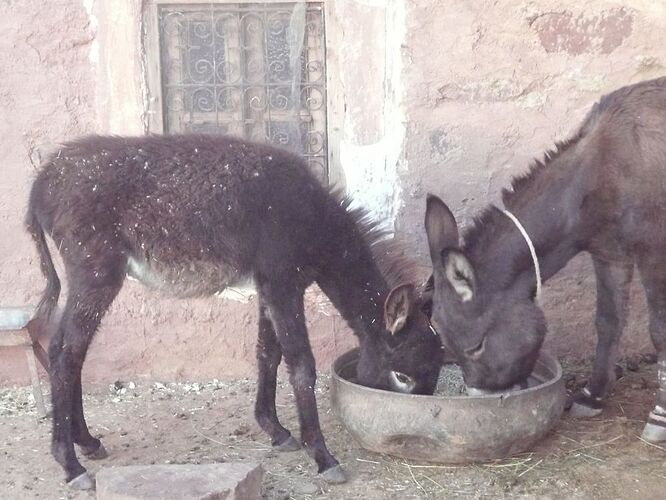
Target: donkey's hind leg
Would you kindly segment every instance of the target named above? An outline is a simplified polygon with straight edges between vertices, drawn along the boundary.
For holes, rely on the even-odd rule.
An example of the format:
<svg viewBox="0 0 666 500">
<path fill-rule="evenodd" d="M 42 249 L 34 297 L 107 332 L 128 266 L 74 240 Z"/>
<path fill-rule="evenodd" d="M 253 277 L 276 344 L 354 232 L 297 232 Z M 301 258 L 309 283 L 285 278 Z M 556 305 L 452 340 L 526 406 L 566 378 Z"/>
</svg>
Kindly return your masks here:
<svg viewBox="0 0 666 500">
<path fill-rule="evenodd" d="M 81 397 L 81 370 L 89 344 L 104 314 L 120 289 L 122 282 L 121 274 L 107 271 L 104 279 L 91 280 L 83 279 L 84 272 L 80 269 L 70 273 L 70 289 L 68 297 L 56 335 L 52 340 L 49 348 L 53 411 L 52 452 L 56 460 L 65 470 L 67 482 L 73 487 L 79 489 L 92 489 L 94 485 L 86 470 L 78 461 L 74 448 L 74 442 L 80 444 L 84 451 L 94 455 L 103 454 L 101 442 L 90 435 L 84 419 Z M 99 278 L 103 275 L 98 272 L 95 276 Z"/>
<path fill-rule="evenodd" d="M 83 410 L 81 378 L 80 373 L 74 384 L 74 390 L 73 405 L 72 434 L 74 443 L 78 445 L 83 455 L 90 459 L 96 460 L 105 458 L 109 455 L 100 440 L 91 435 L 86 423 Z"/>
<path fill-rule="evenodd" d="M 277 383 L 277 370 L 282 358 L 282 351 L 276 335 L 275 329 L 269 316 L 267 307 L 260 294 L 259 299 L 259 329 L 256 355 L 258 363 L 258 373 L 257 396 L 255 407 L 255 417 L 260 426 L 271 438 L 273 446 L 279 451 L 294 451 L 300 449 L 298 441 L 292 437 L 290 432 L 282 426 L 278 418 L 275 404 Z"/>
<path fill-rule="evenodd" d="M 657 352 L 658 365 L 657 369 L 659 388 L 655 408 L 650 412 L 647 423 L 643 431 L 642 438 L 650 442 L 661 442 L 666 441 L 666 259 L 662 254 L 656 258 L 645 258 L 639 259 L 639 268 L 641 275 L 641 279 L 645 289 L 649 313 L 649 329 L 651 338 Z"/>
<path fill-rule="evenodd" d="M 273 281 L 263 282 L 258 279 L 257 284 L 261 294 L 270 310 L 270 314 L 281 349 L 289 371 L 290 380 L 295 396 L 301 433 L 301 442 L 307 452 L 317 463 L 319 472 L 325 480 L 331 483 L 340 483 L 346 481 L 346 476 L 338 461 L 333 457 L 327 448 L 320 426 L 316 400 L 314 392 L 316 377 L 315 360 L 309 343 L 305 321 L 304 310 L 303 287 L 286 278 L 275 277 Z"/>
<path fill-rule="evenodd" d="M 626 323 L 627 308 L 631 281 L 633 274 L 633 263 L 608 263 L 593 256 L 593 260 L 597 281 L 597 297 L 596 326 L 598 339 L 592 374 L 585 388 L 574 394 L 570 414 L 575 417 L 587 417 L 599 414 L 602 410 L 602 402 L 609 394 L 616 380 L 615 365 L 617 360 L 619 341 Z"/>
</svg>

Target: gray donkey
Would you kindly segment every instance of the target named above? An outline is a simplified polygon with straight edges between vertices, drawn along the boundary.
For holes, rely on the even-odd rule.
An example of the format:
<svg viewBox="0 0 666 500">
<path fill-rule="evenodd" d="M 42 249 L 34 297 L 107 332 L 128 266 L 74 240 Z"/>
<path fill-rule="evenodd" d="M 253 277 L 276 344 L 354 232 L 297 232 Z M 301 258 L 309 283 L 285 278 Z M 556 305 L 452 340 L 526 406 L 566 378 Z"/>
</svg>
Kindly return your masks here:
<svg viewBox="0 0 666 500">
<path fill-rule="evenodd" d="M 69 287 L 66 303 L 49 348 L 53 409 L 52 452 L 73 488 L 87 489 L 95 486 L 76 456 L 74 442 L 87 458 L 105 458 L 104 445 L 89 433 L 82 408 L 81 370 L 90 341 L 128 274 L 152 288 L 179 297 L 211 295 L 248 277 L 253 279 L 258 292 L 259 322 L 257 357 L 259 368 L 255 417 L 278 450 L 296 450 L 300 445 L 278 421 L 275 404 L 277 367 L 284 356 L 297 404 L 302 443 L 325 479 L 334 483 L 346 480 L 343 469 L 327 449 L 320 427 L 314 392 L 316 373 L 304 316 L 304 290 L 316 282 L 353 329 L 360 343 L 358 382 L 373 387 L 421 393 L 433 393 L 442 357 L 440 340 L 430 332 L 417 292 L 415 266 L 401 255 L 363 211 L 350 209 L 349 201 L 319 184 L 300 157 L 277 148 L 225 137 L 205 135 L 176 135 L 132 138 L 90 136 L 67 144 L 45 162 L 31 189 L 26 225 L 35 240 L 47 286 L 34 321 L 45 325 L 59 300 L 60 284 L 46 243 L 45 232 L 52 238 L 63 259 Z"/>
<path fill-rule="evenodd" d="M 651 442 L 666 441 L 666 77 L 624 87 L 607 95 L 594 105 L 575 135 L 534 164 L 529 174 L 514 181 L 511 191 L 503 191 L 503 203 L 521 222 L 534 244 L 545 280 L 556 273 L 576 254 L 587 251 L 592 256 L 597 282 L 597 349 L 592 374 L 585 388 L 573 395 L 572 413 L 579 416 L 598 414 L 615 381 L 615 366 L 619 339 L 625 326 L 630 282 L 637 266 L 648 299 L 650 335 L 658 354 L 659 394 L 642 436 Z M 428 197 L 425 222 L 434 274 L 433 323 L 445 346 L 451 349 L 461 363 L 466 383 L 473 388 L 492 390 L 504 389 L 526 378 L 533 368 L 546 331 L 544 316 L 533 300 L 535 289 L 535 268 L 527 244 L 516 225 L 504 213 L 492 206 L 481 214 L 459 244 L 458 226 L 450 210 L 438 197 Z"/>
</svg>

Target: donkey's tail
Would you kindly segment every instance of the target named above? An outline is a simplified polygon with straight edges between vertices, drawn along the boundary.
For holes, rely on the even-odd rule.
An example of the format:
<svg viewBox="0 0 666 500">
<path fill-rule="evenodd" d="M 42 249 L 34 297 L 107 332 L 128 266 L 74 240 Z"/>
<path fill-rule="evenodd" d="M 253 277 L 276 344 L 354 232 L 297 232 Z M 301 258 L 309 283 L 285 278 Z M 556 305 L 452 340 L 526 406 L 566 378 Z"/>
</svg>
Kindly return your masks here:
<svg viewBox="0 0 666 500">
<path fill-rule="evenodd" d="M 26 228 L 30 233 L 36 245 L 40 261 L 40 266 L 43 274 L 47 280 L 47 285 L 38 305 L 33 318 L 43 324 L 48 324 L 53 312 L 57 305 L 61 289 L 61 284 L 55 268 L 53 262 L 45 237 L 43 227 L 30 206 L 26 219 Z"/>
</svg>

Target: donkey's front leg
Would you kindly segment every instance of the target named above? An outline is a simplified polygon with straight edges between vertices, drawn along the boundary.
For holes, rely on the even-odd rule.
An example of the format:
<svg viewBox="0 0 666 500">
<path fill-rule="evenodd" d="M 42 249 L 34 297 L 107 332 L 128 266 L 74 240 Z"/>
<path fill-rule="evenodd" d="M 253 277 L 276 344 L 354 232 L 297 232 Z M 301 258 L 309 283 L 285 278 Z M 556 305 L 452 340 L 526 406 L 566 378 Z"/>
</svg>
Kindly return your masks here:
<svg viewBox="0 0 666 500">
<path fill-rule="evenodd" d="M 630 286 L 633 274 L 633 263 L 627 264 L 607 263 L 593 256 L 593 260 L 597 281 L 597 299 L 596 326 L 598 339 L 592 374 L 585 388 L 574 394 L 570 414 L 575 417 L 587 417 L 599 414 L 602 410 L 602 402 L 609 394 L 616 380 L 615 365 L 617 360 L 619 340 L 626 323 L 626 317 Z"/>
<path fill-rule="evenodd" d="M 649 415 L 648 420 L 641 437 L 650 442 L 661 442 L 666 441 L 666 260 L 660 255 L 655 259 L 644 258 L 639 260 L 639 266 L 642 282 L 645 288 L 649 312 L 649 328 L 652 341 L 656 349 L 658 358 L 657 370 L 659 389 L 655 406 Z"/>
<path fill-rule="evenodd" d="M 276 392 L 277 370 L 282 358 L 282 351 L 265 303 L 261 294 L 259 300 L 259 327 L 256 356 L 257 356 L 258 368 L 257 397 L 255 407 L 255 418 L 260 426 L 271 438 L 273 446 L 279 451 L 294 451 L 300 449 L 298 441 L 292 437 L 290 432 L 282 426 L 278 418 L 275 404 Z"/>
<path fill-rule="evenodd" d="M 314 358 L 308 344 L 306 349 L 299 353 L 290 353 L 289 357 L 285 355 L 290 374 L 290 381 L 294 390 L 296 400 L 301 432 L 301 442 L 308 453 L 316 462 L 318 466 L 318 471 L 329 483 L 341 483 L 346 481 L 346 475 L 339 463 L 328 451 L 320 426 L 314 389 L 316 381 L 316 374 Z"/>
<path fill-rule="evenodd" d="M 320 426 L 314 390 L 316 379 L 315 360 L 308 339 L 304 316 L 303 289 L 285 280 L 277 280 L 278 285 L 266 284 L 260 285 L 260 290 L 270 310 L 270 315 L 289 371 L 291 384 L 295 394 L 301 432 L 301 442 L 307 452 L 317 463 L 319 472 L 325 480 L 331 483 L 341 483 L 346 481 L 346 476 L 338 461 L 328 451 Z"/>
</svg>

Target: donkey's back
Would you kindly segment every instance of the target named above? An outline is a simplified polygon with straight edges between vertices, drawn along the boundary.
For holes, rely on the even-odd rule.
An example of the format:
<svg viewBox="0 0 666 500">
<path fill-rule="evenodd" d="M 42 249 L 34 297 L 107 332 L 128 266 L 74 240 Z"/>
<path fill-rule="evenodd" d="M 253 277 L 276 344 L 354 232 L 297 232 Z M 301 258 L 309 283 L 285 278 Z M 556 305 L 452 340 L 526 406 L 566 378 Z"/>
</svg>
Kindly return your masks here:
<svg viewBox="0 0 666 500">
<path fill-rule="evenodd" d="M 591 110 L 580 129 L 578 142 L 572 147 L 576 165 L 572 163 L 572 168 L 578 168 L 580 203 L 584 238 L 581 243 L 588 249 L 601 254 L 621 252 L 628 255 L 652 249 L 663 248 L 666 242 L 666 177 L 666 78 L 660 78 L 621 88 L 603 97 Z"/>
<path fill-rule="evenodd" d="M 134 138 L 110 137 L 87 137 L 65 145 L 47 161 L 34 183 L 30 199 L 30 213 L 53 238 L 65 256 L 98 274 L 119 266 L 148 286 L 181 296 L 214 293 L 247 276 L 256 266 L 256 259 L 264 252 L 274 252 L 273 266 L 279 266 L 281 257 L 292 255 L 299 259 L 302 267 L 307 266 L 309 255 L 318 251 L 320 227 L 335 209 L 330 195 L 310 172 L 302 158 L 278 148 L 225 137 L 201 135 L 175 135 Z M 261 245 L 270 239 L 269 247 Z"/>
<path fill-rule="evenodd" d="M 624 199 L 628 198 L 634 189 L 664 191 L 666 184 L 662 180 L 666 175 L 666 133 L 666 77 L 623 87 L 602 97 L 589 113 L 580 128 L 579 135 L 580 139 L 575 146 L 576 152 L 580 153 L 583 164 L 595 169 L 595 182 L 625 190 L 631 190 Z"/>
</svg>

